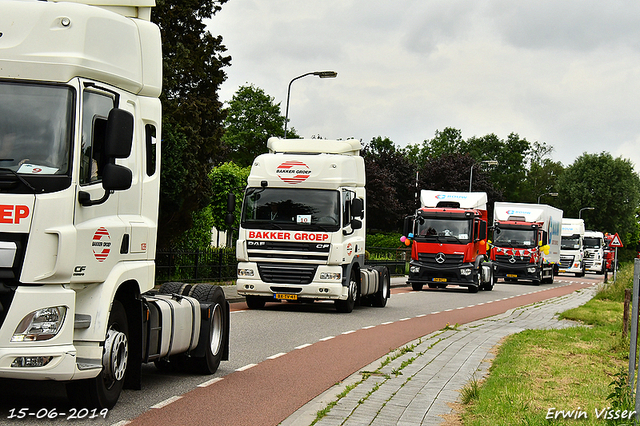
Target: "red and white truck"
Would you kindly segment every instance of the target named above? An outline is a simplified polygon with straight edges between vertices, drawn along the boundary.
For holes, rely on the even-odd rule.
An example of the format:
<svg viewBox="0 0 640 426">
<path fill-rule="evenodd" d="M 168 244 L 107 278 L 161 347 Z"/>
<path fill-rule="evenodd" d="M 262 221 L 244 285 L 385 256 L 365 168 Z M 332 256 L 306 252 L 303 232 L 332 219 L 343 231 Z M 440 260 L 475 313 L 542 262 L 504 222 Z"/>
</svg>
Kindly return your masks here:
<svg viewBox="0 0 640 426">
<path fill-rule="evenodd" d="M 562 218 L 562 210 L 543 204 L 532 204 L 496 202 L 494 208 L 493 239 L 490 250 L 490 256 L 493 263 L 495 280 L 501 278 L 507 281 L 529 280 L 534 284 L 547 283 L 553 283 L 555 274 L 557 274 L 560 260 L 560 250 Z"/>
<path fill-rule="evenodd" d="M 263 308 L 266 302 L 294 301 L 311 302 L 318 300 L 334 301 L 338 312 L 351 312 L 357 303 L 384 307 L 390 295 L 390 278 L 388 268 L 381 266 L 365 267 L 365 223 L 366 200 L 364 159 L 360 156 L 361 142 L 355 139 L 341 140 L 291 139 L 270 138 L 267 143 L 268 153 L 260 155 L 253 161 L 243 202 L 236 252 L 238 263 L 237 292 L 245 297 L 249 309 Z"/>
<path fill-rule="evenodd" d="M 221 287 L 171 283 L 154 292 L 160 168 L 162 53 L 159 28 L 149 20 L 154 0 L 5 1 L 0 2 L 0 239 L 0 378 L 67 381 L 67 393 L 77 407 L 113 407 L 124 387 L 141 388 L 141 364 L 152 361 L 159 365 L 188 362 L 206 374 L 214 372 L 221 361 L 228 358 L 229 309 Z"/>
<path fill-rule="evenodd" d="M 445 288 L 449 285 L 466 286 L 469 292 L 476 293 L 479 289 L 493 290 L 494 282 L 491 264 L 487 255 L 487 243 L 488 215 L 486 205 L 488 196 L 483 192 L 453 192 L 422 190 L 420 196 L 421 206 L 413 216 L 405 217 L 403 233 L 411 240 L 411 258 L 407 283 L 418 292 L 425 284 L 431 288 Z"/>
</svg>

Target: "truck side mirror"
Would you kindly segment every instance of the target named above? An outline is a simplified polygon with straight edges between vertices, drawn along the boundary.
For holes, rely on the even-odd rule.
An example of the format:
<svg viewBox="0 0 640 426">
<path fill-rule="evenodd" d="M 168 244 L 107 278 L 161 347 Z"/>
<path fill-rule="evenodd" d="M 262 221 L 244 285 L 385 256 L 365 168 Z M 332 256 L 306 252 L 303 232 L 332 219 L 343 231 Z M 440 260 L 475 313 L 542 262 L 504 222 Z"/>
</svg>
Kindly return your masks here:
<svg viewBox="0 0 640 426">
<path fill-rule="evenodd" d="M 351 213 L 352 217 L 357 217 L 364 218 L 364 203 L 362 199 L 360 198 L 354 198 L 351 202 Z"/>
<path fill-rule="evenodd" d="M 479 235 L 480 233 L 479 238 L 481 240 L 486 240 L 487 236 L 487 224 L 485 221 L 481 221 L 480 223 L 479 230 L 480 228 Z"/>
<path fill-rule="evenodd" d="M 354 230 L 361 229 L 362 227 L 362 221 L 357 219 L 353 219 L 350 223 L 352 229 Z"/>
<path fill-rule="evenodd" d="M 403 235 L 408 235 L 408 234 L 413 232 L 414 222 L 414 217 L 412 216 L 407 216 L 404 218 L 403 229 Z"/>
<path fill-rule="evenodd" d="M 231 192 L 227 194 L 227 213 L 225 217 L 225 222 L 228 227 L 232 227 L 232 226 L 235 222 L 235 209 L 236 201 L 235 194 Z"/>
</svg>

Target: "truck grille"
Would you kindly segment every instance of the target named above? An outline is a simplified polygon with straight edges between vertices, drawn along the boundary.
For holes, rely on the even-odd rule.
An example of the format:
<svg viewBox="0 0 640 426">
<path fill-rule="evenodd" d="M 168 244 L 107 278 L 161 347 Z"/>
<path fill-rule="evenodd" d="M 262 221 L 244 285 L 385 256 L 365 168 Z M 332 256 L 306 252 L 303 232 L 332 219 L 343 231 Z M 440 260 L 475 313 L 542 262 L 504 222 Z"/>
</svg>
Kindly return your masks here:
<svg viewBox="0 0 640 426">
<path fill-rule="evenodd" d="M 440 263 L 436 261 L 437 253 L 418 253 L 418 261 L 422 262 L 428 266 L 435 267 L 454 267 L 462 265 L 464 259 L 464 255 L 452 254 L 446 254 L 444 257 L 444 261 Z"/>
<path fill-rule="evenodd" d="M 530 256 L 513 256 L 513 261 L 511 261 L 512 257 L 512 256 L 508 255 L 496 255 L 496 262 L 504 264 L 515 265 L 513 266 L 520 265 L 528 265 L 530 262 Z"/>
<path fill-rule="evenodd" d="M 262 263 L 257 264 L 260 276 L 263 282 L 268 283 L 295 284 L 307 284 L 311 283 L 315 275 L 317 265 L 286 264 L 282 263 L 277 264 L 271 263 L 268 264 Z"/>
<path fill-rule="evenodd" d="M 259 259 L 272 259 L 297 260 L 310 260 L 318 262 L 327 261 L 328 259 L 331 245 L 327 243 L 301 243 L 293 242 L 271 241 L 247 240 L 247 251 L 250 261 L 255 261 Z"/>
<path fill-rule="evenodd" d="M 561 256 L 560 261 L 560 268 L 562 269 L 566 269 L 570 268 L 573 264 L 574 260 L 574 255 L 569 255 L 571 256 Z"/>
</svg>

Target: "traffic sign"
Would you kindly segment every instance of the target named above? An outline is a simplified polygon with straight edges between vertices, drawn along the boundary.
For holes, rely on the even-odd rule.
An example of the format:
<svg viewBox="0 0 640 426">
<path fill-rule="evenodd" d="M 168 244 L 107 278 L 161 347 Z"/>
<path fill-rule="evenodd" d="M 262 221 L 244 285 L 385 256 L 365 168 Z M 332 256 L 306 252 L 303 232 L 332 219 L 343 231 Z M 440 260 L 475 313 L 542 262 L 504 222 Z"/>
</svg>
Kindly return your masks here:
<svg viewBox="0 0 640 426">
<path fill-rule="evenodd" d="M 616 233 L 613 238 L 609 245 L 611 247 L 618 248 L 622 248 L 623 246 L 623 245 L 618 234 L 619 233 Z"/>
</svg>

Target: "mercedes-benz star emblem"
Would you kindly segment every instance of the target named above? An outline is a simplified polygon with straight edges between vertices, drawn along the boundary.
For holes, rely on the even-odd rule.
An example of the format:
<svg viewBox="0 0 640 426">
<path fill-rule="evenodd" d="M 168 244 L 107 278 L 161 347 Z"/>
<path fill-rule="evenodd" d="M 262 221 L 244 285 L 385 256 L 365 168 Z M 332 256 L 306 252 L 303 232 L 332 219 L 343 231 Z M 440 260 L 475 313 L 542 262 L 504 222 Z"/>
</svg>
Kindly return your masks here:
<svg viewBox="0 0 640 426">
<path fill-rule="evenodd" d="M 446 258 L 445 254 L 441 252 L 438 252 L 435 257 L 435 261 L 439 264 L 441 264 L 445 262 Z"/>
<path fill-rule="evenodd" d="M 509 258 L 509 262 L 513 264 L 514 262 L 515 264 L 516 260 L 514 256 L 513 255 Z"/>
</svg>

